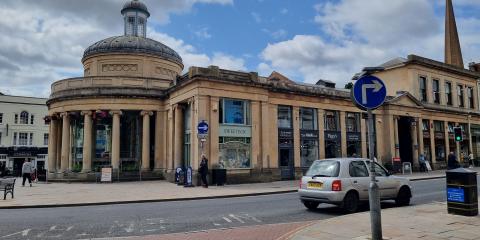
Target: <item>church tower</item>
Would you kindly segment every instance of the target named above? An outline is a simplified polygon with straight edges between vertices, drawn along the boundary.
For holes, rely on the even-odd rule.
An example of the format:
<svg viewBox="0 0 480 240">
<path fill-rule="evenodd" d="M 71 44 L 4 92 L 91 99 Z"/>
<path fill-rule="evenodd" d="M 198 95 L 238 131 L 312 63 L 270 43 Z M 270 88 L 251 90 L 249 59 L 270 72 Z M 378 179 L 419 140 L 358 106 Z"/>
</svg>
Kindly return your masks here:
<svg viewBox="0 0 480 240">
<path fill-rule="evenodd" d="M 445 63 L 456 66 L 460 68 L 464 68 L 463 59 L 457 29 L 452 0 L 446 0 L 446 4 L 445 27 Z"/>
</svg>

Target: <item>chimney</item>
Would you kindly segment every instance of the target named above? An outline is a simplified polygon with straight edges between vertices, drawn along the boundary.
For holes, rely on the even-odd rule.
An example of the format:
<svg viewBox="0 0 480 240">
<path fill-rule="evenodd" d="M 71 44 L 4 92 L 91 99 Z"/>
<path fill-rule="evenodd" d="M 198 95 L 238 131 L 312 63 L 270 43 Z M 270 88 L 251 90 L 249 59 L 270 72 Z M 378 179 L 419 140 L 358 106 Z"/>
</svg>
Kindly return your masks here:
<svg viewBox="0 0 480 240">
<path fill-rule="evenodd" d="M 469 62 L 469 70 L 472 71 L 476 72 L 480 72 L 480 63 L 471 62 L 470 64 Z"/>
</svg>

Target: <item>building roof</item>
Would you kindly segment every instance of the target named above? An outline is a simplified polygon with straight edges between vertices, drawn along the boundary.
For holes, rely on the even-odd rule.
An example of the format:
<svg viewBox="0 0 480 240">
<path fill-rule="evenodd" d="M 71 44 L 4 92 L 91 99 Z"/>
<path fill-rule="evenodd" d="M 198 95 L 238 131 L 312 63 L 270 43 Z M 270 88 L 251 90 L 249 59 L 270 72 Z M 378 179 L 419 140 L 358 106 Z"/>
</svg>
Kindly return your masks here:
<svg viewBox="0 0 480 240">
<path fill-rule="evenodd" d="M 83 56 L 82 61 L 89 57 L 93 55 L 99 54 L 112 53 L 137 53 L 149 54 L 157 56 L 164 59 L 172 61 L 179 64 L 183 66 L 182 59 L 179 54 L 169 47 L 159 42 L 152 39 L 141 37 L 129 35 L 127 36 L 116 36 L 107 38 L 99 41 L 93 44 L 86 49 Z"/>
<path fill-rule="evenodd" d="M 149 18 L 150 14 L 146 5 L 143 3 L 137 0 L 133 0 L 125 3 L 121 11 L 122 15 L 125 11 L 130 10 L 138 10 L 144 12 Z"/>
</svg>

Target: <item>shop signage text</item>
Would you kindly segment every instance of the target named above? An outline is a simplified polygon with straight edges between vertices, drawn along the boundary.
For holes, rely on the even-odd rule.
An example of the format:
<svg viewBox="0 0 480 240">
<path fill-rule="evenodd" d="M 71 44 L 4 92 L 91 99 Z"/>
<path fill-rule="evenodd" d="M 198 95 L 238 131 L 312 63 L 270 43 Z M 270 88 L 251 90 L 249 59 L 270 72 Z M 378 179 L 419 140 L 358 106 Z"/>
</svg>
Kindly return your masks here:
<svg viewBox="0 0 480 240">
<path fill-rule="evenodd" d="M 238 126 L 224 125 L 220 125 L 219 130 L 219 136 L 222 137 L 251 137 L 251 127 Z"/>
<path fill-rule="evenodd" d="M 312 130 L 314 131 L 310 130 L 301 130 L 300 133 L 301 138 L 314 138 L 318 139 L 319 136 L 318 131 Z"/>
<path fill-rule="evenodd" d="M 361 140 L 361 136 L 360 133 L 347 133 L 347 141 L 359 141 Z"/>
<path fill-rule="evenodd" d="M 340 141 L 340 132 L 325 132 L 325 138 L 326 140 L 335 141 Z"/>
</svg>

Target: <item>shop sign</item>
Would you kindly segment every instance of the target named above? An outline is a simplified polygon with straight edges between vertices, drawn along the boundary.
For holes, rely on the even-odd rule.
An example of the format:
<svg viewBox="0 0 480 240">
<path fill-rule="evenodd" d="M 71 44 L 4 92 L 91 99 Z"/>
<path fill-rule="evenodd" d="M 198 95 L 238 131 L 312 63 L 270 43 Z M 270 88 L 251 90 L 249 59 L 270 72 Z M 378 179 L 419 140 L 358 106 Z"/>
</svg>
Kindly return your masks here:
<svg viewBox="0 0 480 240">
<path fill-rule="evenodd" d="M 441 139 L 444 139 L 444 133 L 442 132 L 435 132 L 435 136 L 434 134 L 435 138 Z"/>
<path fill-rule="evenodd" d="M 361 134 L 359 133 L 347 133 L 347 141 L 360 141 L 361 139 Z"/>
<path fill-rule="evenodd" d="M 224 125 L 220 125 L 219 130 L 220 130 L 219 135 L 221 137 L 251 137 L 251 127 L 240 126 Z"/>
<path fill-rule="evenodd" d="M 300 133 L 301 138 L 314 138 L 318 139 L 319 135 L 318 136 L 318 131 L 314 130 L 301 130 Z"/>
<path fill-rule="evenodd" d="M 112 182 L 112 168 L 102 168 L 101 171 L 101 182 Z"/>
<path fill-rule="evenodd" d="M 325 138 L 326 140 L 335 141 L 340 141 L 341 136 L 340 133 L 341 132 L 325 132 Z"/>
<path fill-rule="evenodd" d="M 289 129 L 278 129 L 278 134 L 279 138 L 293 138 L 293 130 Z"/>
<path fill-rule="evenodd" d="M 32 157 L 37 155 L 37 151 L 39 150 L 35 147 L 9 147 L 8 150 L 9 154 L 8 155 L 12 157 Z"/>
<path fill-rule="evenodd" d="M 427 131 L 423 131 L 423 137 L 426 138 L 430 138 L 430 133 Z"/>
</svg>

